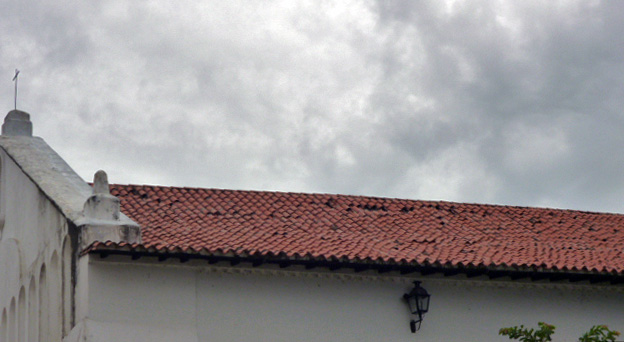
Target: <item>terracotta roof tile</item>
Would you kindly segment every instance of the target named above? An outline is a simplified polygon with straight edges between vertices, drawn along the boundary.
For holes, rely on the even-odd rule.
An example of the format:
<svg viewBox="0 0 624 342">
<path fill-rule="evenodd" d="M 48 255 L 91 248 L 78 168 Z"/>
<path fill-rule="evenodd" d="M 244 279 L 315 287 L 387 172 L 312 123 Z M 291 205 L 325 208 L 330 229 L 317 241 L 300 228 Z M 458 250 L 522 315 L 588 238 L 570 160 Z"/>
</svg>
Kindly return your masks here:
<svg viewBox="0 0 624 342">
<path fill-rule="evenodd" d="M 160 250 L 164 248 L 175 250 L 232 253 L 236 255 L 285 256 L 290 258 L 307 256 L 329 260 L 338 259 L 350 261 L 379 260 L 388 263 L 426 263 L 443 265 L 540 267 L 548 269 L 590 270 L 600 272 L 624 273 L 624 215 L 567 210 L 395 199 L 340 195 L 290 193 L 128 185 L 111 185 L 111 193 L 120 198 L 123 212 L 142 226 L 142 248 Z"/>
</svg>

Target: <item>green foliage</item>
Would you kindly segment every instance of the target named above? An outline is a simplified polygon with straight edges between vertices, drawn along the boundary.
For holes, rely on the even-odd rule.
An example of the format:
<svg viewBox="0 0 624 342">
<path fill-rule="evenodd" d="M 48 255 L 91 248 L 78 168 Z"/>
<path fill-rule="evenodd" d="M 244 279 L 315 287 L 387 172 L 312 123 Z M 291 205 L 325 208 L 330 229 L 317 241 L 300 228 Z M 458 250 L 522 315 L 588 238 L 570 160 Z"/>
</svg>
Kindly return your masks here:
<svg viewBox="0 0 624 342">
<path fill-rule="evenodd" d="M 614 342 L 620 334 L 620 332 L 613 330 L 608 329 L 607 325 L 598 325 L 593 327 L 581 337 L 579 338 L 579 342 Z"/>
<path fill-rule="evenodd" d="M 524 327 L 523 325 L 499 329 L 499 335 L 507 336 L 511 339 L 518 340 L 522 342 L 543 342 L 552 341 L 551 336 L 554 334 L 555 326 L 547 324 L 543 322 L 538 322 L 539 329 L 529 329 Z M 579 338 L 579 342 L 615 342 L 616 338 L 620 335 L 620 332 L 614 330 L 610 330 L 606 325 L 597 325 L 592 327 L 589 331 Z"/>
<path fill-rule="evenodd" d="M 507 336 L 511 339 L 515 339 L 519 340 L 523 342 L 543 342 L 552 341 L 551 336 L 555 330 L 555 326 L 547 324 L 543 322 L 538 322 L 539 329 L 536 330 L 531 328 L 531 329 L 526 328 L 522 325 L 519 327 L 515 327 L 503 328 L 499 330 L 499 335 Z"/>
</svg>

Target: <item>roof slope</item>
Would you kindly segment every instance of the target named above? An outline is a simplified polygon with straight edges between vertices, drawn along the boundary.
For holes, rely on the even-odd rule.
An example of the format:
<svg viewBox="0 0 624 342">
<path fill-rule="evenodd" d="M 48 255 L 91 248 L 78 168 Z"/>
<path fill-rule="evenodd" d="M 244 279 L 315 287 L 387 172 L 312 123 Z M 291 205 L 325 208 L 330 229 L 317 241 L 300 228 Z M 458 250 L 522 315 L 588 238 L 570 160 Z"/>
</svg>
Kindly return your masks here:
<svg viewBox="0 0 624 342">
<path fill-rule="evenodd" d="M 339 260 L 346 262 L 371 261 L 392 264 L 431 264 L 457 266 L 496 266 L 601 272 L 624 274 L 624 215 L 551 209 L 395 199 L 323 194 L 310 194 L 126 185 L 111 185 L 111 193 L 120 198 L 123 212 L 142 226 L 143 245 L 133 247 L 150 248 L 160 251 L 182 250 L 187 253 L 230 253 L 234 255 Z"/>
</svg>

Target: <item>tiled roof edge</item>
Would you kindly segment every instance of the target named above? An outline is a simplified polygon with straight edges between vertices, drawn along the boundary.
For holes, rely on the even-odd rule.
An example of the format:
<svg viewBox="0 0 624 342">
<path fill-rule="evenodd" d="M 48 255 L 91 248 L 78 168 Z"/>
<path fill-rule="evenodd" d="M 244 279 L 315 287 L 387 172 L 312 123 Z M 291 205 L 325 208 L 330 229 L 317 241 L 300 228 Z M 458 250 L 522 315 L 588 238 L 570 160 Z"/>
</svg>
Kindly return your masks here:
<svg viewBox="0 0 624 342">
<path fill-rule="evenodd" d="M 196 250 L 191 248 L 185 249 L 174 246 L 165 246 L 159 247 L 140 244 L 117 243 L 110 241 L 103 242 L 97 241 L 81 251 L 80 255 L 100 253 L 121 254 L 145 254 L 157 256 L 185 257 L 190 258 L 208 258 L 212 257 L 238 259 L 260 259 L 274 263 L 285 262 L 312 262 L 331 263 L 346 267 L 350 267 L 367 265 L 379 268 L 396 266 L 397 267 L 410 267 L 457 271 L 461 273 L 468 273 L 472 271 L 503 272 L 517 272 L 546 273 L 575 276 L 593 276 L 624 277 L 624 272 L 615 270 L 598 269 L 594 268 L 590 269 L 586 267 L 579 269 L 575 267 L 570 268 L 566 267 L 560 268 L 541 265 L 513 264 L 490 264 L 456 263 L 422 262 L 402 260 L 398 261 L 391 258 L 387 260 L 369 258 L 365 259 L 331 256 L 327 257 L 323 256 L 315 257 L 309 254 L 288 256 L 284 253 L 248 253 L 244 251 L 235 252 L 230 250 L 225 251 L 221 250 L 211 251 L 206 249 Z"/>
</svg>

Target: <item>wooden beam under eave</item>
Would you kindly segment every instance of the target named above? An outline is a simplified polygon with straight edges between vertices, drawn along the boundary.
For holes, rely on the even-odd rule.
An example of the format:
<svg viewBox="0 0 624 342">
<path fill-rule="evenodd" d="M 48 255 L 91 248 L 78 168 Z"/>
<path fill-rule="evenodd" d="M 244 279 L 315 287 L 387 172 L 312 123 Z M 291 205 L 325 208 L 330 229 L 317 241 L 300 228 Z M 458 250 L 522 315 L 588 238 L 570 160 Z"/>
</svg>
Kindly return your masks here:
<svg viewBox="0 0 624 342">
<path fill-rule="evenodd" d="M 467 271 L 466 274 L 467 278 L 473 278 L 481 276 L 486 275 L 486 272 L 484 271 Z"/>
<path fill-rule="evenodd" d="M 599 283 L 608 282 L 609 281 L 609 277 L 602 275 L 598 275 L 594 276 L 590 276 L 589 280 L 590 284 L 595 284 Z"/>
<path fill-rule="evenodd" d="M 391 266 L 386 266 L 388 267 L 383 267 L 378 269 L 378 273 L 382 274 L 383 273 L 388 273 L 394 270 L 393 269 Z"/>
<path fill-rule="evenodd" d="M 541 273 L 535 273 L 531 275 L 530 278 L 533 281 L 537 281 L 549 278 L 550 276 L 549 274 Z"/>
<path fill-rule="evenodd" d="M 496 279 L 505 277 L 509 276 L 509 272 L 505 271 L 488 271 L 490 272 L 486 272 L 486 274 L 489 278 L 490 279 Z"/>
<path fill-rule="evenodd" d="M 370 269 L 370 266 L 366 265 L 358 265 L 353 268 L 355 273 L 359 273 Z"/>
<path fill-rule="evenodd" d="M 339 264 L 335 263 L 334 264 L 330 264 L 329 266 L 329 270 L 332 271 L 337 270 L 343 267 Z"/>
<path fill-rule="evenodd" d="M 423 276 L 424 276 L 430 275 L 441 272 L 438 270 L 436 270 L 432 268 L 425 268 L 419 271 L 419 273 Z"/>
<path fill-rule="evenodd" d="M 456 269 L 451 269 L 449 270 L 445 270 L 443 271 L 443 275 L 446 277 L 450 277 L 458 275 L 460 272 L 461 274 L 460 270 Z"/>
<path fill-rule="evenodd" d="M 526 273 L 519 272 L 517 273 L 510 273 L 510 276 L 511 280 L 517 280 L 521 279 L 530 278 L 530 274 Z"/>
<path fill-rule="evenodd" d="M 401 268 L 400 270 L 400 274 L 403 275 L 412 273 L 416 272 L 416 269 L 412 268 Z"/>
</svg>

